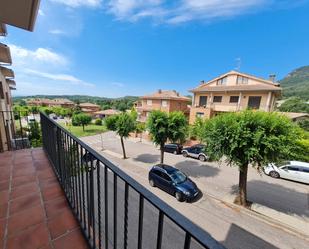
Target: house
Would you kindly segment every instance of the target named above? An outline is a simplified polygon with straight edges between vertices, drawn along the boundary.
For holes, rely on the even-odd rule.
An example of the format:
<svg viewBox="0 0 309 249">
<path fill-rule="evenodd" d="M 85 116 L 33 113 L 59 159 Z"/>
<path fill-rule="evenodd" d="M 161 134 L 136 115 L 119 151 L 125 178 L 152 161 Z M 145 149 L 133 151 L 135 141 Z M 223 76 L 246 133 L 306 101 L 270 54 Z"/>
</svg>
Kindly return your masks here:
<svg viewBox="0 0 309 249">
<path fill-rule="evenodd" d="M 180 111 L 184 112 L 188 117 L 189 113 L 189 109 L 188 106 L 192 100 L 189 98 L 181 95 L 174 90 L 163 90 L 159 89 L 158 91 L 152 94 L 143 96 L 136 102 L 134 106 L 138 113 L 138 120 L 144 122 L 145 122 L 150 112 L 154 110 L 161 110 L 167 112 L 167 113 L 175 111 Z"/>
<path fill-rule="evenodd" d="M 307 113 L 303 113 L 287 112 L 278 112 L 281 114 L 287 117 L 293 121 L 294 122 L 296 122 L 304 120 L 308 120 L 309 118 L 309 114 Z"/>
<path fill-rule="evenodd" d="M 100 111 L 101 107 L 100 109 L 100 106 L 92 103 L 80 103 L 79 105 L 82 111 L 90 115 L 94 115 L 95 112 Z"/>
<path fill-rule="evenodd" d="M 95 117 L 100 118 L 105 118 L 110 116 L 119 114 L 120 112 L 120 111 L 112 109 L 108 109 L 106 110 L 105 110 L 94 112 Z"/>
<path fill-rule="evenodd" d="M 197 117 L 206 118 L 210 118 L 220 113 L 227 112 L 233 112 L 248 109 L 256 109 L 266 111 L 268 112 L 273 110 L 275 105 L 276 100 L 281 94 L 282 89 L 279 84 L 275 82 L 275 76 L 272 74 L 268 80 L 260 78 L 247 74 L 236 71 L 231 71 L 206 82 L 202 81 L 199 86 L 198 86 L 190 91 L 194 94 L 193 103 L 190 112 L 190 124 L 194 123 Z"/>
</svg>

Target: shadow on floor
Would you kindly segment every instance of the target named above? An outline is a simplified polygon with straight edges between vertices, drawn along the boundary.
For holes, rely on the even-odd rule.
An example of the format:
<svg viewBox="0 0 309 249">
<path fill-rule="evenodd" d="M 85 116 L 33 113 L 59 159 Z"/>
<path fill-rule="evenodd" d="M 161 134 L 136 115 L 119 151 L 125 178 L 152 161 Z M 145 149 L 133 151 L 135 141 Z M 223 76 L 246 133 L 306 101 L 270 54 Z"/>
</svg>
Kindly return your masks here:
<svg viewBox="0 0 309 249">
<path fill-rule="evenodd" d="M 198 178 L 199 177 L 213 177 L 217 175 L 219 173 L 220 169 L 218 168 L 207 165 L 208 164 L 201 165 L 197 162 L 190 160 L 185 160 L 174 165 L 177 168 L 189 176 Z"/>
<path fill-rule="evenodd" d="M 293 189 L 284 187 L 284 186 L 263 181 L 255 180 L 247 182 L 247 197 L 249 201 L 268 207 L 287 214 L 294 214 L 305 217 L 309 217 L 309 194 L 299 192 Z M 237 194 L 238 190 L 238 185 L 233 185 L 231 191 L 232 194 Z M 282 179 L 278 179 L 279 182 Z"/>
<path fill-rule="evenodd" d="M 234 224 L 232 224 L 229 230 L 225 240 L 220 242 L 227 248 L 232 249 L 239 249 L 243 248 L 250 249 L 278 249 L 278 247 L 274 246 L 268 242 L 267 242 L 251 233 L 238 226 Z"/>
<path fill-rule="evenodd" d="M 141 154 L 134 158 L 133 159 L 133 160 L 145 163 L 159 163 L 160 157 L 160 155 L 149 154 L 147 153 L 145 154 Z"/>
</svg>

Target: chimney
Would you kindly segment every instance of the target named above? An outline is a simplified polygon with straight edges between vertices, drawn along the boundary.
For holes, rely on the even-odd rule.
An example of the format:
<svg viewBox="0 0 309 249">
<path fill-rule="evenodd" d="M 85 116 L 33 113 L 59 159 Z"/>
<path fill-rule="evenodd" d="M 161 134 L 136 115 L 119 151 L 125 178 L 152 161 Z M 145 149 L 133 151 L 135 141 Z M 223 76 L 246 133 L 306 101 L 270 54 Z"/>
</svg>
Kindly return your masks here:
<svg viewBox="0 0 309 249">
<path fill-rule="evenodd" d="M 276 80 L 276 75 L 274 74 L 270 74 L 269 76 L 269 80 L 273 82 L 274 84 Z"/>
<path fill-rule="evenodd" d="M 179 98 L 179 92 L 176 93 Z"/>
<path fill-rule="evenodd" d="M 200 82 L 201 85 L 205 83 L 204 79 L 203 81 L 202 79 Z"/>
<path fill-rule="evenodd" d="M 162 90 L 160 89 L 158 89 L 158 93 L 162 93 Z"/>
</svg>

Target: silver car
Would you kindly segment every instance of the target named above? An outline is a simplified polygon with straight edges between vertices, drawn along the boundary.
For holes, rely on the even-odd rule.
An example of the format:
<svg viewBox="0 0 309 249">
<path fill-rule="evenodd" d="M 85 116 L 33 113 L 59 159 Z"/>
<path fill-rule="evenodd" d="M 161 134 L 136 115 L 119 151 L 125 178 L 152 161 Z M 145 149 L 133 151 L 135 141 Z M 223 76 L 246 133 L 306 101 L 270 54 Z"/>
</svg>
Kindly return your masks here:
<svg viewBox="0 0 309 249">
<path fill-rule="evenodd" d="M 265 174 L 275 178 L 282 178 L 300 182 L 304 183 L 309 184 L 309 163 L 296 161 L 288 161 L 277 165 L 273 163 L 269 164 L 267 165 L 269 166 L 264 167 L 264 172 Z"/>
<path fill-rule="evenodd" d="M 190 157 L 198 159 L 203 162 L 209 159 L 209 158 L 204 152 L 205 145 L 200 144 L 185 148 L 182 151 L 182 155 L 185 157 Z"/>
</svg>

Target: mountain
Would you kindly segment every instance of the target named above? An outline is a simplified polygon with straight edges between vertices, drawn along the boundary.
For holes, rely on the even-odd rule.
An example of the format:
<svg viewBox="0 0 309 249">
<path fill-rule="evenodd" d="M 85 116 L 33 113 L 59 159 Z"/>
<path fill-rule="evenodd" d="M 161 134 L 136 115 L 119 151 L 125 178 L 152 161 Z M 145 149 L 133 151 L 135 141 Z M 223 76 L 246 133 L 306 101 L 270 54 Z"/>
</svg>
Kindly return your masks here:
<svg viewBox="0 0 309 249">
<path fill-rule="evenodd" d="M 297 69 L 296 69 L 287 75 L 286 77 L 279 81 L 283 89 L 283 96 L 284 98 L 295 97 L 299 97 L 305 100 L 309 100 L 309 66 L 304 66 Z"/>
</svg>

